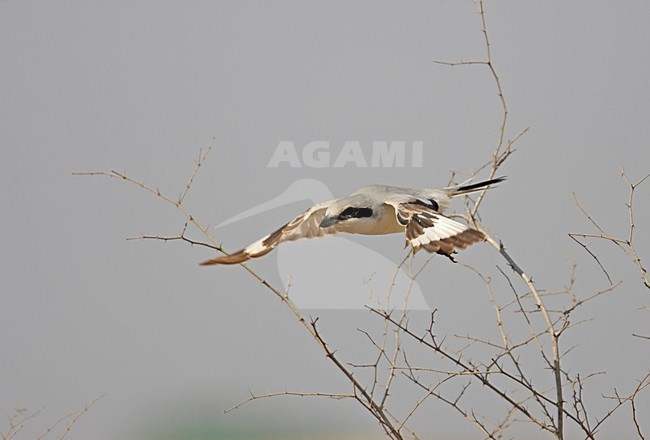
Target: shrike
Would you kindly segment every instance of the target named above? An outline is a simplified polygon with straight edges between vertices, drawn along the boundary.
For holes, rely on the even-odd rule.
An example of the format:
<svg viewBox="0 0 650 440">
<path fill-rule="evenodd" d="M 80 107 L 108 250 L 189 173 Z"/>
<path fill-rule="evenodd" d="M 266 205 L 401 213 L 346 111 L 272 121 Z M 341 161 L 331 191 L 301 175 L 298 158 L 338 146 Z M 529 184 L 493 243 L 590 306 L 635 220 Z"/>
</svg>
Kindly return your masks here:
<svg viewBox="0 0 650 440">
<path fill-rule="evenodd" d="M 492 185 L 504 181 L 505 176 L 477 183 L 454 186 L 441 189 L 427 189 L 395 187 L 382 185 L 372 185 L 361 188 L 349 196 L 314 205 L 277 230 L 233 254 L 221 256 L 202 262 L 201 265 L 238 264 L 267 254 L 282 242 L 297 240 L 303 238 L 312 238 L 344 232 L 353 234 L 378 235 L 406 232 L 406 245 L 411 245 L 414 253 L 422 248 L 451 258 L 456 248 L 464 249 L 468 246 L 485 239 L 485 235 L 481 232 L 442 215 L 451 198 L 486 190 Z"/>
</svg>

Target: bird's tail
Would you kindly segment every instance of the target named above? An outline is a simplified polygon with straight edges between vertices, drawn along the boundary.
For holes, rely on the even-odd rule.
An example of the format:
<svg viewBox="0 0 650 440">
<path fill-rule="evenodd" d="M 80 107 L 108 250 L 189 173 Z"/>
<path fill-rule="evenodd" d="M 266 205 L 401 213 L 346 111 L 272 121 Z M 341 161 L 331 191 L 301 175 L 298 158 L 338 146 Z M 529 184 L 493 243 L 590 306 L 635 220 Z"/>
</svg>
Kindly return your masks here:
<svg viewBox="0 0 650 440">
<path fill-rule="evenodd" d="M 473 194 L 471 193 L 479 192 L 486 189 L 492 185 L 497 184 L 507 179 L 505 176 L 500 177 L 472 184 L 461 184 L 456 186 L 445 188 L 449 193 L 450 197 L 454 197 L 462 195 Z"/>
</svg>

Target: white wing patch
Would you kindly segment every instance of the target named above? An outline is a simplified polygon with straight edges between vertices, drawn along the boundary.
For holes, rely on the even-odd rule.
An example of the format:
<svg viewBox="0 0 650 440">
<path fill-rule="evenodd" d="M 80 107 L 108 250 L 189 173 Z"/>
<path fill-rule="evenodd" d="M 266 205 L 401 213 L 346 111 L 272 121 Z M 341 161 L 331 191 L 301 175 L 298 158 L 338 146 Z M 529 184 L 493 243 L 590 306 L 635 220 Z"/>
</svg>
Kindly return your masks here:
<svg viewBox="0 0 650 440">
<path fill-rule="evenodd" d="M 203 265 L 232 264 L 240 264 L 252 258 L 260 257 L 268 253 L 276 247 L 279 243 L 286 241 L 291 241 L 303 238 L 314 238 L 338 232 L 336 225 L 323 229 L 319 225 L 323 218 L 327 208 L 333 201 L 315 205 L 308 209 L 280 228 L 257 241 L 234 253 L 218 257 L 199 263 Z"/>
<path fill-rule="evenodd" d="M 416 200 L 405 201 L 403 197 L 394 201 L 388 199 L 386 203 L 394 207 L 396 213 L 397 221 L 405 227 L 407 244 L 410 244 L 415 252 L 422 248 L 430 252 L 435 252 L 450 257 L 456 248 L 464 249 L 470 245 L 485 239 L 485 235 L 481 232 L 444 216 L 430 207 Z"/>
<path fill-rule="evenodd" d="M 430 219 L 433 226 L 425 227 L 420 231 L 414 237 L 410 239 L 410 243 L 415 247 L 422 246 L 429 243 L 458 235 L 469 229 L 468 227 L 446 217 L 439 215 L 429 217 L 424 214 L 420 213 L 415 215 L 415 219 L 410 220 L 421 224 L 425 223 L 425 219 Z"/>
</svg>

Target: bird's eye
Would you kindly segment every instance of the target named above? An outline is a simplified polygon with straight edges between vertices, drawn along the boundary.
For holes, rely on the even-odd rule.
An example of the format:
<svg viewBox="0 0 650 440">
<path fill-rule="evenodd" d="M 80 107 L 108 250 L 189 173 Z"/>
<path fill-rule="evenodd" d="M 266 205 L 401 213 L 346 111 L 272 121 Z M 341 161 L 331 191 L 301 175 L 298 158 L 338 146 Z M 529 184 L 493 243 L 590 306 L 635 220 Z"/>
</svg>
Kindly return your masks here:
<svg viewBox="0 0 650 440">
<path fill-rule="evenodd" d="M 344 220 L 352 218 L 356 218 L 371 217 L 372 215 L 372 209 L 367 208 L 348 207 L 339 214 L 338 219 L 340 220 Z"/>
</svg>

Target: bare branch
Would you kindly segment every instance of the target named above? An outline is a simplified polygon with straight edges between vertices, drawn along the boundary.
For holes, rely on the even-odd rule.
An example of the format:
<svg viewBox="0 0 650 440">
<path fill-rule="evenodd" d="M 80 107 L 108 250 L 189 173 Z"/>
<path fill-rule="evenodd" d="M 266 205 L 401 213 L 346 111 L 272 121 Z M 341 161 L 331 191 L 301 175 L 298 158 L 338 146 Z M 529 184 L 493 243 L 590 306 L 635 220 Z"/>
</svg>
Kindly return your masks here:
<svg viewBox="0 0 650 440">
<path fill-rule="evenodd" d="M 488 176 L 488 180 L 494 178 L 498 169 L 514 151 L 512 145 L 522 136 L 528 131 L 528 128 L 524 129 L 512 140 L 505 142 L 505 135 L 509 112 L 500 78 L 493 63 L 491 44 L 487 28 L 486 17 L 483 0 L 478 0 L 477 3 L 481 20 L 481 29 L 483 36 L 485 52 L 485 59 L 481 60 L 464 61 L 456 62 L 449 62 L 433 60 L 435 64 L 443 65 L 452 67 L 457 66 L 470 66 L 474 65 L 487 66 L 496 88 L 502 111 L 498 140 L 493 152 L 492 159 L 489 163 L 492 166 Z M 485 190 L 479 193 L 477 199 L 469 210 L 469 214 L 472 219 L 475 219 L 479 207 L 486 193 Z M 482 166 L 477 172 L 486 167 Z"/>
<path fill-rule="evenodd" d="M 257 400 L 281 396 L 310 397 L 323 397 L 336 400 L 349 399 L 357 399 L 357 396 L 353 393 L 342 394 L 314 392 L 297 392 L 285 391 L 283 392 L 278 392 L 256 395 L 251 393 L 249 398 L 245 399 L 229 409 L 224 410 L 224 414 L 229 413 L 252 401 Z"/>
<path fill-rule="evenodd" d="M 557 398 L 556 404 L 557 408 L 557 429 L 556 434 L 559 440 L 563 440 L 563 422 L 565 413 L 561 374 L 559 339 L 561 332 L 555 330 L 554 325 L 537 289 L 530 278 L 513 259 L 506 250 L 502 242 L 497 242 L 490 236 L 486 235 L 488 242 L 497 250 L 524 282 L 534 296 L 537 306 L 543 317 L 546 323 L 547 328 L 547 332 L 551 340 L 553 359 L 553 363 L 552 367 L 555 378 L 555 382 Z"/>
<path fill-rule="evenodd" d="M 205 151 L 199 149 L 199 154 L 193 172 L 190 176 L 183 191 L 179 197 L 178 202 L 179 206 L 183 202 L 193 183 L 194 179 L 198 173 L 200 168 L 208 155 L 212 149 L 215 141 L 215 137 L 213 137 L 210 143 Z"/>
<path fill-rule="evenodd" d="M 600 267 L 604 270 L 603 266 L 593 252 L 590 251 L 585 244 L 579 241 L 576 237 L 585 238 L 595 238 L 611 242 L 619 248 L 637 267 L 639 271 L 643 282 L 646 287 L 650 290 L 650 282 L 647 269 L 642 263 L 641 259 L 636 250 L 634 242 L 634 232 L 636 227 L 634 217 L 634 196 L 636 189 L 650 177 L 650 173 L 634 183 L 631 183 L 623 168 L 621 175 L 628 187 L 628 198 L 625 204 L 628 211 L 628 233 L 625 239 L 615 237 L 607 233 L 600 225 L 587 211 L 580 203 L 575 193 L 573 193 L 574 200 L 577 207 L 587 219 L 601 234 L 570 233 L 569 236 L 586 250 L 598 263 Z"/>
<path fill-rule="evenodd" d="M 0 433 L 2 436 L 2 440 L 10 440 L 14 438 L 22 429 L 24 427 L 25 423 L 39 415 L 43 410 L 43 409 L 37 411 L 33 413 L 28 413 L 26 408 L 17 408 L 8 418 L 8 425 L 6 433 Z"/>
<path fill-rule="evenodd" d="M 624 405 L 629 402 L 631 406 L 632 418 L 637 434 L 641 440 L 646 439 L 642 433 L 640 424 L 638 418 L 636 403 L 637 396 L 644 390 L 650 386 L 650 372 L 648 372 L 644 378 L 638 381 L 637 386 L 629 396 L 621 396 L 615 388 L 613 396 L 602 396 L 607 399 L 614 400 L 616 403 L 614 407 L 608 411 L 606 415 L 594 426 L 594 431 L 616 412 L 619 409 Z"/>
<path fill-rule="evenodd" d="M 609 274 L 596 255 L 589 249 L 587 245 L 578 240 L 576 237 L 580 236 L 584 237 L 584 234 L 578 234 L 568 233 L 569 237 L 582 247 L 588 254 L 592 256 L 597 263 L 600 268 L 605 275 L 611 286 L 613 282 Z"/>
<path fill-rule="evenodd" d="M 209 248 L 215 250 L 220 250 L 217 246 L 209 243 L 197 241 L 187 238 L 185 234 L 188 226 L 188 224 L 186 221 L 180 235 L 176 236 L 143 235 L 136 237 L 127 237 L 126 241 L 139 240 L 158 240 L 166 242 L 169 241 L 183 241 L 188 243 L 193 246 L 201 246 Z"/>
<path fill-rule="evenodd" d="M 89 403 L 85 405 L 83 409 L 75 414 L 73 414 L 64 431 L 59 435 L 58 440 L 62 440 L 67 437 L 67 436 L 71 431 L 74 426 L 82 416 L 88 412 L 90 408 L 94 406 L 94 404 L 104 397 L 106 395 L 101 395 Z"/>
</svg>

